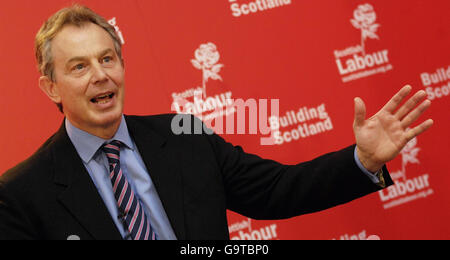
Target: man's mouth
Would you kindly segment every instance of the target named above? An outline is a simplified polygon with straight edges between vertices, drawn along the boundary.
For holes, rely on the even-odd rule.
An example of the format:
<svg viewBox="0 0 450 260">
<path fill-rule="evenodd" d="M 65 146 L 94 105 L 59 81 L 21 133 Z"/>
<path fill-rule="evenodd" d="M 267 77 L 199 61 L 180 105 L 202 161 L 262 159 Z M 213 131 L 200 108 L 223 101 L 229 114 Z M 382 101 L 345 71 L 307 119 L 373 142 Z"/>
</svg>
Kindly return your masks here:
<svg viewBox="0 0 450 260">
<path fill-rule="evenodd" d="M 114 96 L 115 94 L 113 93 L 109 93 L 111 94 L 106 94 L 99 96 L 96 97 L 91 99 L 90 101 L 96 104 L 105 104 L 109 102 Z"/>
</svg>

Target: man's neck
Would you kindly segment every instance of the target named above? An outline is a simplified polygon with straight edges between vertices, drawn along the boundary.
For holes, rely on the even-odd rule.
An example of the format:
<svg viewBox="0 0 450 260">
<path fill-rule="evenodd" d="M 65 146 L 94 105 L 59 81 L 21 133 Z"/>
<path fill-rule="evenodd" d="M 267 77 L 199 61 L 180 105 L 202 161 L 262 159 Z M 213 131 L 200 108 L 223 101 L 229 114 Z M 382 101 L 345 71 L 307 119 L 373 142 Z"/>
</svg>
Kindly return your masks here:
<svg viewBox="0 0 450 260">
<path fill-rule="evenodd" d="M 109 140 L 113 138 L 117 132 L 120 126 L 121 122 L 121 118 L 108 125 L 91 127 L 89 126 L 81 125 L 67 118 L 67 120 L 69 120 L 71 124 L 79 129 L 84 131 L 92 135 L 96 136 L 105 140 Z"/>
</svg>

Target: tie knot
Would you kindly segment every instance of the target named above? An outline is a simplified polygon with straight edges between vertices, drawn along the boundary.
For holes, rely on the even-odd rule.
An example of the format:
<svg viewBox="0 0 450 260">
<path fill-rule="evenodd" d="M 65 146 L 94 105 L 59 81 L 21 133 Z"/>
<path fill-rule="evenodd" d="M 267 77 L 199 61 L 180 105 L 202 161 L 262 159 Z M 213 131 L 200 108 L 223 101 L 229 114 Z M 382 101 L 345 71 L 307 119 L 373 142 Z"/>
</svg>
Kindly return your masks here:
<svg viewBox="0 0 450 260">
<path fill-rule="evenodd" d="M 120 150 L 121 142 L 116 140 L 115 140 L 111 142 L 103 145 L 102 148 L 103 151 L 106 155 L 110 164 L 115 164 L 120 163 Z"/>
</svg>

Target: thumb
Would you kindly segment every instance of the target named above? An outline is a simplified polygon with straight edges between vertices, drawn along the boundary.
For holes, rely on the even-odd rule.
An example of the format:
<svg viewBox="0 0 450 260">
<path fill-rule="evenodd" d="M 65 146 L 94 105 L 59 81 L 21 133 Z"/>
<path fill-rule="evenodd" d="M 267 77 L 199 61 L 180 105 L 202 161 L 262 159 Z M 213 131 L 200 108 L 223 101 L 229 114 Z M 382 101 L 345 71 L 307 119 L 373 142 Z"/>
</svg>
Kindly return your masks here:
<svg viewBox="0 0 450 260">
<path fill-rule="evenodd" d="M 364 101 L 360 98 L 358 97 L 354 99 L 355 106 L 354 125 L 357 126 L 362 126 L 364 123 L 366 116 L 366 107 Z"/>
</svg>

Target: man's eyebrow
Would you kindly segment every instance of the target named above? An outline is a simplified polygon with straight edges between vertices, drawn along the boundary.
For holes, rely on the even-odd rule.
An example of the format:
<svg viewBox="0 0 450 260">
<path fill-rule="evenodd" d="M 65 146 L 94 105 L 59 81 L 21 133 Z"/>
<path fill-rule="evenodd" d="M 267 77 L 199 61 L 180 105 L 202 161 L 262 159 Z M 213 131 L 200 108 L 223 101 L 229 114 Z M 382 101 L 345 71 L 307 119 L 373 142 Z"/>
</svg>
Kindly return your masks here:
<svg viewBox="0 0 450 260">
<path fill-rule="evenodd" d="M 67 67 L 70 63 L 77 61 L 81 61 L 86 60 L 86 57 L 84 56 L 75 56 L 77 57 L 73 57 L 66 62 Z M 115 52 L 110 48 L 107 49 L 101 52 L 97 55 L 97 57 L 101 57 L 105 55 L 110 52 Z"/>
</svg>

